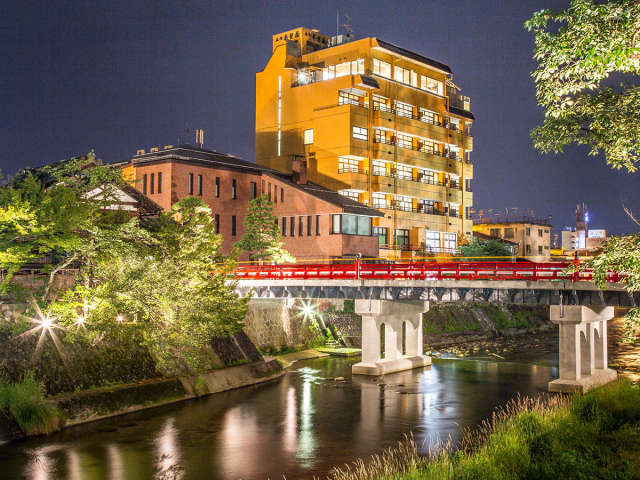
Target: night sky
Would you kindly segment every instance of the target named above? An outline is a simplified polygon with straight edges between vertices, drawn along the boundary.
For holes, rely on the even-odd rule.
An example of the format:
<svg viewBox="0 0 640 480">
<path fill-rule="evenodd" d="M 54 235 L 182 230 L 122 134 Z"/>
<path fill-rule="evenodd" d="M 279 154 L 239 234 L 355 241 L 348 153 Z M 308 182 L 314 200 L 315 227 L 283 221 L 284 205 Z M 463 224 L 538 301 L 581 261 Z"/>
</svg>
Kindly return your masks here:
<svg viewBox="0 0 640 480">
<path fill-rule="evenodd" d="M 0 9 L 0 141 L 2 145 L 0 167 L 7 176 L 26 166 L 35 166 L 94 150 L 106 163 L 125 159 L 140 148 L 194 140 L 186 129 L 204 128 L 206 147 L 253 161 L 255 73 L 263 68 L 271 53 L 271 35 L 302 25 L 332 35 L 336 28 L 336 10 L 349 15 L 356 38 L 373 35 L 450 65 L 455 81 L 470 98 L 476 121 L 473 128 L 475 176 L 473 184 L 476 209 L 531 208 L 540 216 L 552 215 L 555 229 L 574 224 L 574 208 L 579 201 L 588 203 L 593 227 L 621 233 L 637 230 L 622 210 L 622 202 L 640 215 L 640 173 L 633 175 L 608 169 L 602 157 L 587 157 L 587 149 L 571 147 L 559 155 L 541 155 L 533 149 L 528 132 L 542 119 L 531 80 L 533 39 L 522 24 L 534 11 L 544 8 L 564 8 L 569 1 L 345 1 L 149 1 L 4 1 Z"/>
</svg>

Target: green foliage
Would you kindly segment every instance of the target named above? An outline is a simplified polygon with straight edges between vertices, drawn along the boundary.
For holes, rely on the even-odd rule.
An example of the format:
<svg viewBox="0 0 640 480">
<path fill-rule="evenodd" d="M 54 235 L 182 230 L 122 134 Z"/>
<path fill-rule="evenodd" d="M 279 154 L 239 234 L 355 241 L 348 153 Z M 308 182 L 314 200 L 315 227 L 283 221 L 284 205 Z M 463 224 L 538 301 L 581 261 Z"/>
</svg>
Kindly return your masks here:
<svg viewBox="0 0 640 480">
<path fill-rule="evenodd" d="M 497 259 L 504 260 L 504 257 L 511 257 L 512 255 L 510 248 L 505 244 L 497 240 L 480 240 L 477 238 L 473 238 L 473 240 L 467 245 L 460 246 L 459 248 L 462 255 L 472 260 L 478 257 L 493 257 Z"/>
<path fill-rule="evenodd" d="M 27 434 L 48 433 L 54 430 L 58 424 L 58 412 L 51 404 L 47 403 L 44 397 L 44 386 L 36 381 L 32 372 L 26 372 L 20 382 L 11 383 L 4 377 L 0 376 L 0 408 L 4 408 L 10 412 L 23 432 Z"/>
<path fill-rule="evenodd" d="M 614 88 L 606 83 L 613 73 L 637 76 L 640 71 L 640 4 L 634 0 L 612 0 L 604 3 L 591 0 L 572 0 L 568 9 L 557 12 L 543 10 L 535 13 L 524 25 L 535 37 L 534 57 L 539 65 L 532 75 L 535 81 L 538 103 L 545 109 L 545 121 L 531 132 L 534 144 L 541 152 L 561 152 L 564 146 L 572 143 L 589 146 L 591 156 L 603 152 L 609 165 L 618 169 L 624 168 L 631 172 L 636 171 L 640 142 L 640 87 L 635 83 L 638 77 L 624 77 L 627 81 Z"/>
<path fill-rule="evenodd" d="M 569 9 L 558 12 L 543 10 L 535 13 L 524 26 L 535 35 L 534 57 L 539 65 L 532 75 L 535 81 L 538 103 L 546 110 L 544 123 L 532 131 L 534 146 L 543 152 L 561 152 L 564 146 L 572 143 L 590 146 L 590 156 L 603 152 L 609 165 L 632 172 L 636 171 L 640 144 L 640 87 L 637 82 L 640 71 L 640 3 L 633 0 L 612 0 L 604 3 L 592 0 L 572 0 Z M 594 268 L 597 281 L 602 288 L 608 269 L 627 275 L 623 280 L 628 291 L 635 292 L 640 286 L 640 235 L 636 234 L 608 240 L 601 255 L 586 265 Z M 627 316 L 626 332 L 627 340 L 634 340 L 640 330 L 640 309 L 634 308 Z M 610 78 L 614 74 L 625 76 L 625 83 L 612 88 Z"/>
<path fill-rule="evenodd" d="M 246 310 L 246 299 L 237 298 L 229 275 L 234 263 L 219 254 L 222 237 L 216 233 L 209 208 L 201 199 L 188 197 L 175 204 L 171 209 L 142 229 L 137 219 L 94 232 L 94 247 L 85 258 L 78 285 L 50 307 L 49 312 L 71 332 L 98 340 L 106 331 L 115 332 L 140 331 L 145 345 L 150 351 L 160 371 L 168 375 L 198 372 L 207 369 L 207 349 L 212 337 L 232 334 L 238 331 Z"/>
<path fill-rule="evenodd" d="M 118 170 L 103 165 L 91 153 L 81 158 L 74 158 L 52 165 L 20 172 L 12 182 L 0 188 L 0 265 L 8 269 L 9 274 L 0 286 L 5 292 L 14 273 L 22 266 L 46 255 L 54 254 L 59 257 L 52 267 L 53 270 L 69 265 L 86 245 L 86 232 L 112 219 L 116 213 L 102 208 L 114 202 L 113 191 L 122 182 Z M 96 188 L 102 193 L 96 195 Z"/>
<path fill-rule="evenodd" d="M 290 255 L 284 248 L 277 218 L 273 214 L 273 203 L 268 199 L 267 195 L 263 194 L 250 201 L 248 207 L 247 213 L 244 220 L 245 233 L 236 246 L 241 249 L 250 253 L 251 260 L 270 260 L 277 263 L 294 262 L 295 258 Z"/>
<path fill-rule="evenodd" d="M 611 237 L 603 244 L 602 253 L 595 257 L 586 261 L 576 268 L 583 269 L 589 268 L 593 269 L 594 280 L 600 288 L 605 288 L 607 279 L 610 272 L 616 272 L 622 276 L 621 281 L 627 291 L 632 292 L 640 292 L 640 233 L 617 237 Z M 640 331 L 640 308 L 631 308 L 626 315 L 625 336 L 625 341 L 636 341 Z"/>
</svg>

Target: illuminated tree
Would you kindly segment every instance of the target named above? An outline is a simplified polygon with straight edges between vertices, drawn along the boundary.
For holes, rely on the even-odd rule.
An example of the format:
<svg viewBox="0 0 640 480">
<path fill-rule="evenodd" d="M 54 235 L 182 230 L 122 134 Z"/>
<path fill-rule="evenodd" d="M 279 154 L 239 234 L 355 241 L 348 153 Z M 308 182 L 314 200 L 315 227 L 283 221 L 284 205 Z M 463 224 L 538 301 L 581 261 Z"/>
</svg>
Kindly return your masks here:
<svg viewBox="0 0 640 480">
<path fill-rule="evenodd" d="M 640 2 L 633 0 L 613 0 L 605 3 L 588 0 L 572 0 L 568 9 L 557 12 L 543 10 L 535 13 L 524 25 L 535 37 L 534 57 L 539 64 L 532 75 L 535 81 L 538 103 L 544 108 L 545 116 L 543 124 L 532 130 L 534 146 L 542 152 L 561 152 L 566 144 L 588 145 L 592 156 L 603 153 L 608 164 L 613 168 L 636 172 L 640 143 L 640 86 L 637 81 L 640 70 Z M 603 287 L 607 271 L 614 270 L 626 276 L 622 280 L 629 292 L 640 291 L 640 233 L 608 240 L 605 244 L 603 253 L 585 266 L 594 268 L 596 281 Z M 632 309 L 627 317 L 627 330 L 631 339 L 640 327 L 640 309 Z"/>
<path fill-rule="evenodd" d="M 263 194 L 250 201 L 244 221 L 245 232 L 241 240 L 237 243 L 237 247 L 245 251 L 249 252 L 251 260 L 269 260 L 279 263 L 296 261 L 284 248 L 277 218 L 273 214 L 273 203 L 269 201 L 267 196 Z"/>
</svg>

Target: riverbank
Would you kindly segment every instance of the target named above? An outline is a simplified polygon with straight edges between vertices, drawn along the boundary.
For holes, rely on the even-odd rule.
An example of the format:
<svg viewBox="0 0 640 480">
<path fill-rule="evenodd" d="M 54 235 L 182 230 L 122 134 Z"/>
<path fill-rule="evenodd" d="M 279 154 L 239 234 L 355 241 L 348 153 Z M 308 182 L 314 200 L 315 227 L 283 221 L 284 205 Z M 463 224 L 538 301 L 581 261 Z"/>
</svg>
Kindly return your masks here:
<svg viewBox="0 0 640 480">
<path fill-rule="evenodd" d="M 279 363 L 273 357 L 258 361 L 241 365 L 211 370 L 195 377 L 180 377 L 153 379 L 56 395 L 47 399 L 47 403 L 56 411 L 58 426 L 51 431 L 58 431 L 67 428 L 166 405 L 239 388 L 252 386 L 278 379 L 285 373 Z M 38 431 L 26 432 L 17 427 L 11 416 L 0 411 L 0 441 L 11 441 L 42 433 Z"/>
<path fill-rule="evenodd" d="M 358 461 L 348 466 L 334 469 L 327 478 L 331 480 L 370 480 L 374 479 L 399 480 L 504 479 L 610 478 L 640 478 L 640 456 L 636 455 L 640 448 L 640 386 L 624 379 L 581 396 L 547 396 L 536 399 L 515 399 L 474 432 L 466 432 L 456 450 L 450 445 L 431 446 L 429 455 L 422 457 L 420 446 L 410 439 L 373 457 L 366 462 Z"/>
</svg>

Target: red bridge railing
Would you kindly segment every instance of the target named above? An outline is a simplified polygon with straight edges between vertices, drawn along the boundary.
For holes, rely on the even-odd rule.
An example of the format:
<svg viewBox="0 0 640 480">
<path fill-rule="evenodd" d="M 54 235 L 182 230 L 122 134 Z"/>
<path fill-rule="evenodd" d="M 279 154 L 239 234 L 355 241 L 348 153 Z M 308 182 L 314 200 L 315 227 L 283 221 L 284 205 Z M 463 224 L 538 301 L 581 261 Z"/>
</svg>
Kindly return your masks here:
<svg viewBox="0 0 640 480">
<path fill-rule="evenodd" d="M 582 271 L 574 273 L 567 273 L 567 269 L 573 264 L 566 262 L 537 263 L 529 262 L 444 262 L 366 263 L 357 261 L 352 263 L 257 265 L 245 265 L 237 267 L 234 272 L 237 279 L 248 280 L 277 280 L 300 279 L 345 280 L 363 279 L 372 280 L 519 280 L 544 281 L 549 280 L 591 281 L 592 271 Z M 607 282 L 618 282 L 621 276 L 611 271 L 607 277 Z"/>
</svg>

